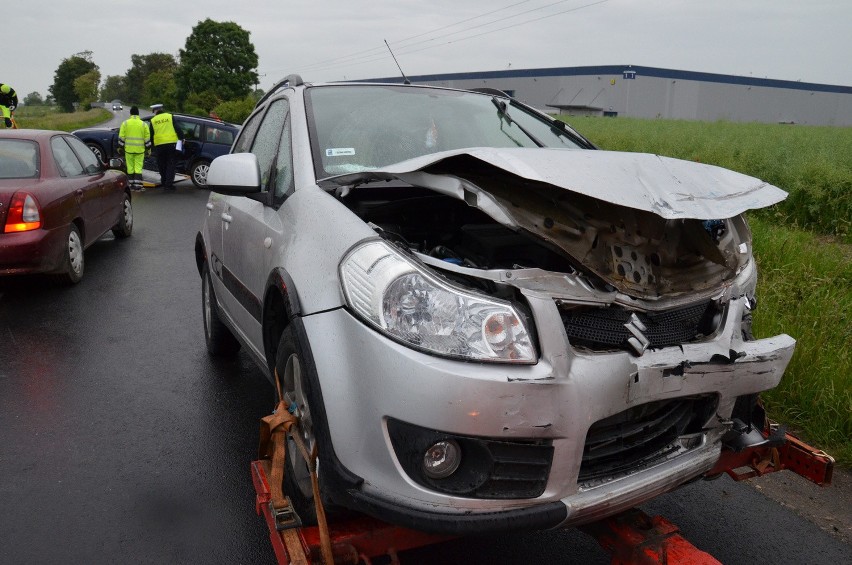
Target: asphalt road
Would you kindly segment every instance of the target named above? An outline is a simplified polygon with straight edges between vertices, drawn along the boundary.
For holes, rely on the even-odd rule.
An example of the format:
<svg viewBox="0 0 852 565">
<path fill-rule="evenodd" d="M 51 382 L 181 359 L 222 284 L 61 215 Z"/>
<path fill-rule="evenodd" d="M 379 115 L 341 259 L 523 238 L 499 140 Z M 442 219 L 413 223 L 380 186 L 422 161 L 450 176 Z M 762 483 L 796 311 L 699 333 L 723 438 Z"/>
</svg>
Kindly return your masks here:
<svg viewBox="0 0 852 565">
<path fill-rule="evenodd" d="M 173 194 L 151 189 L 134 197 L 135 221 L 133 237 L 119 242 L 107 236 L 87 250 L 84 281 L 69 289 L 31 279 L 0 283 L 0 563 L 275 563 L 264 522 L 255 515 L 249 465 L 255 454 L 259 419 L 271 409 L 272 388 L 244 354 L 229 362 L 214 361 L 207 355 L 203 341 L 199 279 L 193 259 L 193 244 L 207 195 L 184 180 Z M 724 478 L 714 482 L 698 482 L 652 501 L 643 510 L 670 518 L 691 542 L 727 564 L 852 563 L 852 547 L 753 488 Z M 461 539 L 400 555 L 403 563 L 609 563 L 609 556 L 590 538 L 576 530 Z M 813 487 L 801 479 L 801 492 Z"/>
</svg>

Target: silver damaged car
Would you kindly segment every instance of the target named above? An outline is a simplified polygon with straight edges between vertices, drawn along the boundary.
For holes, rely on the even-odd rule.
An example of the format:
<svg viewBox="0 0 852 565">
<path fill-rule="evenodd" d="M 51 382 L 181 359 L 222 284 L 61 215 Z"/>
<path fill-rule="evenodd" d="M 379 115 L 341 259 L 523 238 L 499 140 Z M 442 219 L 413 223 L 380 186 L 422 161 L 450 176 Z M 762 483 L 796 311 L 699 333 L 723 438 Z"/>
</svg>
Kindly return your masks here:
<svg viewBox="0 0 852 565">
<path fill-rule="evenodd" d="M 787 334 L 755 340 L 750 329 L 757 277 L 745 212 L 780 202 L 787 193 L 763 181 L 718 167 L 657 156 L 600 150 L 570 127 L 497 91 L 468 91 L 400 84 L 308 84 L 291 74 L 259 101 L 228 154 L 214 160 L 208 174 L 210 194 L 195 249 L 202 285 L 205 339 L 211 355 L 234 355 L 241 347 L 271 379 L 277 369 L 288 404 L 301 421 L 300 435 L 310 450 L 316 447 L 321 495 L 330 512 L 351 509 L 418 530 L 459 534 L 547 528 L 590 522 L 618 512 L 708 474 L 725 445 L 748 445 L 764 417 L 757 394 L 778 385 L 796 344 Z M 309 470 L 298 449 L 290 448 L 284 488 L 304 522 L 315 520 Z"/>
</svg>

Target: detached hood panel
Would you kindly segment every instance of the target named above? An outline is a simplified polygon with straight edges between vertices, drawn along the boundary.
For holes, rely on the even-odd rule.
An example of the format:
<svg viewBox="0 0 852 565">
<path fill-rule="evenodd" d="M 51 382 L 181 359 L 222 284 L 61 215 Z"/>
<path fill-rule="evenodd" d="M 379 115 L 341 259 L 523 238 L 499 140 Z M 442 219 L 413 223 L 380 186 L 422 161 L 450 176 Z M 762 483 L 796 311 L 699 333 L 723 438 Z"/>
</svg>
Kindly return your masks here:
<svg viewBox="0 0 852 565">
<path fill-rule="evenodd" d="M 666 219 L 705 219 L 730 218 L 749 210 L 770 206 L 786 198 L 786 192 L 761 180 L 720 167 L 649 154 L 594 150 L 473 148 L 439 153 L 413 159 L 383 168 L 369 174 L 386 173 L 391 176 L 439 167 L 465 155 L 527 180 L 545 183 L 614 204 L 652 213 Z M 347 179 L 357 179 L 362 173 L 333 178 L 337 184 L 344 184 Z"/>
</svg>

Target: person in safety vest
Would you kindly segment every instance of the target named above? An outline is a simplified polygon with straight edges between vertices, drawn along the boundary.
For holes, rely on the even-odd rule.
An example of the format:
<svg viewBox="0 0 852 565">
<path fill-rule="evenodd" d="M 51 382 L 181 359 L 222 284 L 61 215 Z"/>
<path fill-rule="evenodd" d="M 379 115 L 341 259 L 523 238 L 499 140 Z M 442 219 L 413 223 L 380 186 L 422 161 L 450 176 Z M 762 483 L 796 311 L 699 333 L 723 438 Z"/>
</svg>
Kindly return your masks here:
<svg viewBox="0 0 852 565">
<path fill-rule="evenodd" d="M 4 83 L 0 83 L 0 112 L 7 128 L 13 128 L 13 122 L 11 117 L 12 113 L 18 104 L 18 98 L 16 92 L 10 85 Z"/>
<path fill-rule="evenodd" d="M 154 114 L 150 121 L 153 144 L 162 186 L 166 190 L 174 190 L 174 183 L 176 163 L 176 145 L 181 136 L 175 129 L 172 115 L 163 109 L 163 104 L 155 104 L 150 107 Z"/>
<path fill-rule="evenodd" d="M 124 153 L 127 167 L 130 189 L 134 191 L 144 191 L 142 172 L 144 158 L 146 153 L 150 153 L 151 147 L 150 130 L 148 125 L 140 119 L 138 107 L 134 105 L 130 109 L 130 117 L 121 124 L 118 137 L 119 153 Z"/>
</svg>

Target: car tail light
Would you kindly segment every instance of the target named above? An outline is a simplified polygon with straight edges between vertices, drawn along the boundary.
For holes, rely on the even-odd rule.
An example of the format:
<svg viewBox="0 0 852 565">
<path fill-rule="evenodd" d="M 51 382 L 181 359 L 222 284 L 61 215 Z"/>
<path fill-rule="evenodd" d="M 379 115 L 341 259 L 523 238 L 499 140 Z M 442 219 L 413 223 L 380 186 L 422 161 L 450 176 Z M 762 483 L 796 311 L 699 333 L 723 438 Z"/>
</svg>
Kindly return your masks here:
<svg viewBox="0 0 852 565">
<path fill-rule="evenodd" d="M 8 212 L 4 232 L 7 233 L 29 231 L 39 229 L 42 225 L 41 211 L 38 203 L 34 196 L 25 192 L 18 192 L 13 195 Z"/>
</svg>

